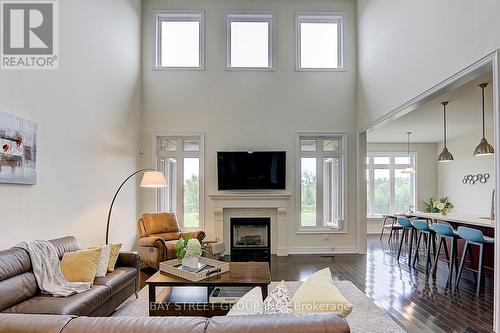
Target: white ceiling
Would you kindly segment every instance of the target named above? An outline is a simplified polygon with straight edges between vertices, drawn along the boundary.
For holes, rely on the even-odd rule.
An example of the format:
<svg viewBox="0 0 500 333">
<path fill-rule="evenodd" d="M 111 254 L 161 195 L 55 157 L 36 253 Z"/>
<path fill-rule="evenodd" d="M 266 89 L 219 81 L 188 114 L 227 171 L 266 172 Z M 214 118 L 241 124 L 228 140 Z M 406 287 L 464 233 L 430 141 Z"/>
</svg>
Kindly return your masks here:
<svg viewBox="0 0 500 333">
<path fill-rule="evenodd" d="M 447 130 L 449 139 L 476 132 L 481 130 L 482 123 L 481 118 L 481 90 L 477 85 L 483 82 L 490 83 L 485 91 L 486 126 L 491 128 L 493 119 L 492 110 L 492 76 L 491 72 L 475 80 L 471 81 L 451 92 L 443 95 L 415 110 L 381 127 L 367 133 L 368 142 L 406 142 L 407 139 L 406 132 L 413 132 L 411 138 L 412 142 L 426 142 L 435 143 L 443 140 L 443 108 L 441 104 L 442 101 L 449 101 L 447 108 Z"/>
</svg>

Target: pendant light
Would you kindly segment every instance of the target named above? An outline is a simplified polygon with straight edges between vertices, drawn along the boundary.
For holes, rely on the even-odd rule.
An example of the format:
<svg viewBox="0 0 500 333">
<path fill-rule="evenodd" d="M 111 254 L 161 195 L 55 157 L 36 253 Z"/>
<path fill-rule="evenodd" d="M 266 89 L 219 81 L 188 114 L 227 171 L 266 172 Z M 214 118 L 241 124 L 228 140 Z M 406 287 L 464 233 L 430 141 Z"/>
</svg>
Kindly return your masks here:
<svg viewBox="0 0 500 333">
<path fill-rule="evenodd" d="M 475 148 L 473 156 L 484 156 L 493 155 L 494 153 L 494 149 L 488 142 L 485 137 L 485 113 L 484 90 L 488 84 L 489 83 L 483 83 L 478 86 L 482 88 L 482 129 L 483 137 L 481 140 L 480 144 Z"/>
<path fill-rule="evenodd" d="M 411 161 L 410 150 L 410 136 L 412 133 L 413 132 L 408 132 L 406 133 L 408 137 L 407 144 L 407 145 L 408 151 L 407 149 L 408 155 L 408 157 Z M 414 168 L 410 166 L 411 167 L 404 168 L 401 172 L 401 173 L 405 173 L 410 174 L 416 173 L 415 169 Z"/>
<path fill-rule="evenodd" d="M 442 151 L 439 155 L 438 160 L 438 162 L 446 162 L 453 161 L 454 159 L 453 155 L 448 151 L 447 144 L 447 133 L 446 112 L 446 107 L 449 102 L 445 101 L 441 103 L 443 105 L 444 125 L 444 146 Z"/>
</svg>

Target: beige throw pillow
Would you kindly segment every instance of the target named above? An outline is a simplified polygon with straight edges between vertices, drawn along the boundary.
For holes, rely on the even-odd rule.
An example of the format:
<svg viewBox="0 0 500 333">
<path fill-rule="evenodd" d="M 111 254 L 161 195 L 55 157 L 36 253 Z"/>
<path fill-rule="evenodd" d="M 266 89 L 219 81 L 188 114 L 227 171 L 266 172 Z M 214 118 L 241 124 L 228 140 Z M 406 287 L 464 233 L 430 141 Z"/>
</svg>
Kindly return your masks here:
<svg viewBox="0 0 500 333">
<path fill-rule="evenodd" d="M 122 243 L 113 243 L 115 244 L 111 244 L 111 251 L 108 265 L 107 270 L 109 272 L 113 272 L 115 268 L 116 262 L 117 262 L 121 247 L 122 247 Z"/>
<path fill-rule="evenodd" d="M 61 261 L 61 271 L 66 278 L 71 282 L 93 282 L 94 281 L 101 252 L 101 248 L 97 248 L 95 249 L 91 249 L 65 253 Z"/>
<path fill-rule="evenodd" d="M 352 312 L 352 305 L 347 301 L 333 283 L 331 273 L 329 268 L 326 268 L 315 273 L 306 280 L 297 290 L 291 300 L 294 308 L 294 312 L 299 313 L 333 312 L 344 318 Z"/>
</svg>

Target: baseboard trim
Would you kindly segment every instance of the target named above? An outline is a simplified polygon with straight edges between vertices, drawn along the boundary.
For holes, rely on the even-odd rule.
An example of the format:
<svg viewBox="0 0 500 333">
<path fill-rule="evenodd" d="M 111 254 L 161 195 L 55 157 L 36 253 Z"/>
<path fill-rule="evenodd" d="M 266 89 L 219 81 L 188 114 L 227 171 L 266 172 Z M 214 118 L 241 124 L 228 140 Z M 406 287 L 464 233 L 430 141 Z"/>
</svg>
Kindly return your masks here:
<svg viewBox="0 0 500 333">
<path fill-rule="evenodd" d="M 279 256 L 288 256 L 289 252 L 288 253 L 288 248 L 286 247 L 278 247 L 276 250 L 276 255 Z"/>
<path fill-rule="evenodd" d="M 357 254 L 358 252 L 357 247 L 349 246 L 340 246 L 338 247 L 288 247 L 288 254 Z"/>
</svg>

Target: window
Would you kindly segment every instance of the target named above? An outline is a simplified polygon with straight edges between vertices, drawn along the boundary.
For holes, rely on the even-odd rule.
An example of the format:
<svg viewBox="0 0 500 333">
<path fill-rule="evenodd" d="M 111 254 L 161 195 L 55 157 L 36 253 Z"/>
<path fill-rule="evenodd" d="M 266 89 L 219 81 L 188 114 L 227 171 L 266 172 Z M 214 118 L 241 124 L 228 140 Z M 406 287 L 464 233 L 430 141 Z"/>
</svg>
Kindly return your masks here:
<svg viewBox="0 0 500 333">
<path fill-rule="evenodd" d="M 231 69 L 273 69 L 274 45 L 274 29 L 273 25 L 274 19 L 274 12 L 228 12 L 226 15 L 226 68 Z"/>
<path fill-rule="evenodd" d="M 298 210 L 299 232 L 329 232 L 343 228 L 344 214 L 344 186 L 345 134 L 333 134 L 323 135 L 302 133 L 297 135 L 298 165 L 298 184 L 300 184 L 298 191 Z"/>
<path fill-rule="evenodd" d="M 334 12 L 296 12 L 296 70 L 339 70 L 343 69 L 343 14 Z"/>
<path fill-rule="evenodd" d="M 155 68 L 160 69 L 198 69 L 202 70 L 204 66 L 203 62 L 204 26 L 204 11 L 158 11 L 154 13 L 156 21 Z"/>
<path fill-rule="evenodd" d="M 187 230 L 192 229 L 200 229 L 203 225 L 203 191 L 204 187 L 203 180 L 203 145 L 204 141 L 202 135 L 194 135 L 192 136 L 162 136 L 157 138 L 157 147 L 158 169 L 163 172 L 167 181 L 167 187 L 158 190 L 157 203 L 157 210 L 163 212 L 171 212 L 176 213 L 182 227 Z"/>
<path fill-rule="evenodd" d="M 409 155 L 398 153 L 369 153 L 367 160 L 367 208 L 369 217 L 378 217 L 384 214 L 407 211 L 411 206 L 415 208 L 416 174 L 403 173 L 403 169 L 410 167 L 415 168 L 416 160 L 416 156 L 414 153 Z"/>
</svg>

